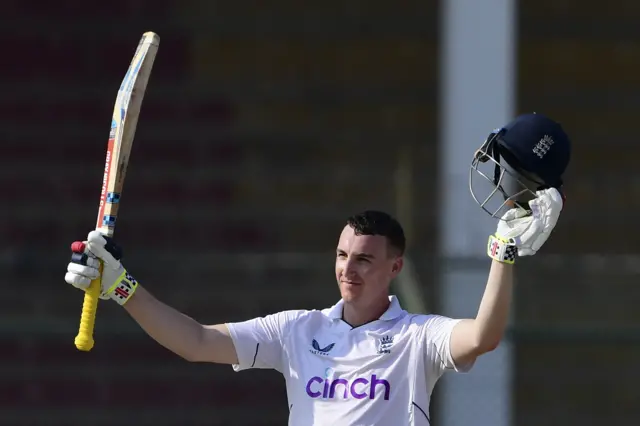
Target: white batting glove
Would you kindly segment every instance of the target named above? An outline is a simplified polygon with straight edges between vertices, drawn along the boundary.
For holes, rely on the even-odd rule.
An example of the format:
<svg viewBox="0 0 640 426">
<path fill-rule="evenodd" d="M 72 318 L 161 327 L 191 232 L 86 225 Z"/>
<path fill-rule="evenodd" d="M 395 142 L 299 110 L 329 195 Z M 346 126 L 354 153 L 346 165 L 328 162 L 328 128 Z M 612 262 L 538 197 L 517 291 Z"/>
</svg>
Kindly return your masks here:
<svg viewBox="0 0 640 426">
<path fill-rule="evenodd" d="M 97 231 L 92 231 L 88 234 L 87 241 L 77 241 L 72 244 L 73 253 L 64 280 L 78 289 L 86 290 L 92 281 L 100 276 L 100 264 L 102 267 L 100 299 L 113 299 L 122 306 L 126 303 L 136 290 L 138 283 L 125 269 L 120 261 L 122 256 L 121 249 L 114 243 L 112 239 L 103 235 Z"/>
<path fill-rule="evenodd" d="M 549 237 L 557 222 L 563 206 L 562 196 L 557 189 L 551 188 L 536 192 L 536 198 L 529 201 L 530 213 L 521 208 L 513 208 L 506 212 L 499 222 L 496 233 L 490 237 L 487 248 L 489 257 L 505 263 L 514 263 L 516 255 L 521 256 L 530 256 L 535 255 Z"/>
</svg>

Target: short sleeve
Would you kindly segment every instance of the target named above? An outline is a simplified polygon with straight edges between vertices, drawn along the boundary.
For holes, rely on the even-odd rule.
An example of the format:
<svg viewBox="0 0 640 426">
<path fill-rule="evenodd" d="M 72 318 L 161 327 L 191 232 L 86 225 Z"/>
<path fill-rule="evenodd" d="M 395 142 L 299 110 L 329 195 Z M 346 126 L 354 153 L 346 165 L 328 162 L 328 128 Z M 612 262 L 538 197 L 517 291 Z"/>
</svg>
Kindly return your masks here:
<svg viewBox="0 0 640 426">
<path fill-rule="evenodd" d="M 236 352 L 239 363 L 231 365 L 235 371 L 255 368 L 266 369 L 273 369 L 283 372 L 283 338 L 289 326 L 299 315 L 303 311 L 285 311 L 241 322 L 227 323 Z"/>
<path fill-rule="evenodd" d="M 452 370 L 458 372 L 468 372 L 473 366 L 473 362 L 469 365 L 455 365 L 451 353 L 450 342 L 453 329 L 461 320 L 438 315 L 429 315 L 424 324 L 426 337 L 426 354 L 434 369 L 441 373 L 447 370 Z"/>
</svg>

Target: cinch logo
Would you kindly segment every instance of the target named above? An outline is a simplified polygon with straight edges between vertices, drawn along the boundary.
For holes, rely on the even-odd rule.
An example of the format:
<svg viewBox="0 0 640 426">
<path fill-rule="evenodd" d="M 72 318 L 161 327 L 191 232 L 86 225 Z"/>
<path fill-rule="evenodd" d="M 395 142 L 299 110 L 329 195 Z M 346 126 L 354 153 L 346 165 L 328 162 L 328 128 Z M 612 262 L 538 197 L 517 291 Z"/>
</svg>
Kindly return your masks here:
<svg viewBox="0 0 640 426">
<path fill-rule="evenodd" d="M 313 398 L 319 398 L 330 399 L 337 398 L 348 399 L 350 396 L 357 399 L 365 399 L 363 398 L 375 399 L 376 391 L 380 386 L 384 386 L 384 400 L 389 400 L 391 387 L 389 381 L 382 379 L 378 379 L 374 373 L 369 380 L 365 378 L 357 378 L 351 382 L 345 379 L 337 379 L 331 380 L 330 378 L 324 379 L 320 377 L 316 376 L 310 379 L 306 385 L 306 393 Z"/>
</svg>

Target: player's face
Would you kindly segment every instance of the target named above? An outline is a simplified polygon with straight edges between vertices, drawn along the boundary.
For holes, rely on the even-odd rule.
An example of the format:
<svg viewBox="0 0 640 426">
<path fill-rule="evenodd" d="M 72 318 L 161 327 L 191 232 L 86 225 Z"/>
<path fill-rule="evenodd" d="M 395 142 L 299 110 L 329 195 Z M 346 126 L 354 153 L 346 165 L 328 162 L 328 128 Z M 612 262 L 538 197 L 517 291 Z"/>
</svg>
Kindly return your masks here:
<svg viewBox="0 0 640 426">
<path fill-rule="evenodd" d="M 337 248 L 335 270 L 342 298 L 345 302 L 361 304 L 363 306 L 373 303 L 380 298 L 386 298 L 391 280 L 398 274 L 402 266 L 402 258 L 390 254 L 386 237 L 378 235 L 356 235 L 353 228 L 346 226 L 340 236 Z"/>
</svg>

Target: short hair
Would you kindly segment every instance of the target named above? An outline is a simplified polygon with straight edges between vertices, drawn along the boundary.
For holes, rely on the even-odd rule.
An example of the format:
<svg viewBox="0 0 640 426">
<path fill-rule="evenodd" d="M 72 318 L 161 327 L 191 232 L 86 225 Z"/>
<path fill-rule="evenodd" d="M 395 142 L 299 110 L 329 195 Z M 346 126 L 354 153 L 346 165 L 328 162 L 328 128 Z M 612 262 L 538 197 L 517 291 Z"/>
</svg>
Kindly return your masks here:
<svg viewBox="0 0 640 426">
<path fill-rule="evenodd" d="M 356 235 L 380 235 L 386 237 L 388 242 L 388 246 L 400 256 L 404 254 L 406 243 L 404 232 L 402 227 L 398 221 L 393 217 L 385 212 L 373 210 L 367 210 L 350 216 L 347 220 L 347 223 L 354 231 Z"/>
</svg>

